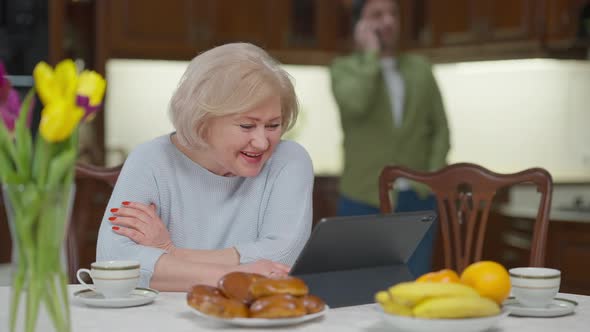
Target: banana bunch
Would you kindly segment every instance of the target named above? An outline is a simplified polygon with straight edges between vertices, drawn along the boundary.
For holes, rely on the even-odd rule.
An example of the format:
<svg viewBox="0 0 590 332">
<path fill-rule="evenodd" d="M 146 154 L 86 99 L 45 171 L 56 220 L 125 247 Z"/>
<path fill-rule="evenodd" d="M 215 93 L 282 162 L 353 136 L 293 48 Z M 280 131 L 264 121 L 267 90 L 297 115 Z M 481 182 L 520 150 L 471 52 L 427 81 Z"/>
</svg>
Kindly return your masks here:
<svg viewBox="0 0 590 332">
<path fill-rule="evenodd" d="M 386 291 L 380 291 L 375 296 L 375 300 L 382 306 L 384 311 L 392 314 L 404 316 L 409 316 L 421 318 L 466 318 L 492 316 L 500 313 L 500 308 L 497 303 L 490 299 L 480 296 L 476 290 L 469 286 L 458 283 L 420 282 L 404 282 L 393 286 Z"/>
</svg>

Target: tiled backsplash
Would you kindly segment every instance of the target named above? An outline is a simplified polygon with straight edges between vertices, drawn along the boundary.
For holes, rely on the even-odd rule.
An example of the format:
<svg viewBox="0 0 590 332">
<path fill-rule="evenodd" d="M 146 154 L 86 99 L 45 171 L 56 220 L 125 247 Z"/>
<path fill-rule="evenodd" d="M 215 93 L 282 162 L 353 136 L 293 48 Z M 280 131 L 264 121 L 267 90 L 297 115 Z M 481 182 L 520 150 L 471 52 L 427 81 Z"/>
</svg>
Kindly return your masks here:
<svg viewBox="0 0 590 332">
<path fill-rule="evenodd" d="M 586 129 L 590 122 L 590 96 L 587 92 L 590 85 L 590 62 L 532 59 L 526 60 L 461 63 L 435 65 L 435 74 L 439 82 L 447 110 L 451 132 L 452 147 L 448 162 L 471 161 L 499 172 L 511 172 L 534 166 L 546 167 L 557 182 L 590 181 L 590 130 Z M 107 149 L 129 151 L 139 143 L 172 130 L 167 114 L 168 101 L 187 64 L 183 62 L 114 59 L 107 64 L 108 93 L 106 103 L 106 125 Z M 303 114 L 293 132 L 286 135 L 302 143 L 311 154 L 316 174 L 339 174 L 342 168 L 341 133 L 339 117 L 331 92 L 327 67 L 317 66 L 289 66 L 285 69 L 293 75 Z M 121 157 L 112 152 L 107 158 L 110 165 L 121 163 Z"/>
</svg>

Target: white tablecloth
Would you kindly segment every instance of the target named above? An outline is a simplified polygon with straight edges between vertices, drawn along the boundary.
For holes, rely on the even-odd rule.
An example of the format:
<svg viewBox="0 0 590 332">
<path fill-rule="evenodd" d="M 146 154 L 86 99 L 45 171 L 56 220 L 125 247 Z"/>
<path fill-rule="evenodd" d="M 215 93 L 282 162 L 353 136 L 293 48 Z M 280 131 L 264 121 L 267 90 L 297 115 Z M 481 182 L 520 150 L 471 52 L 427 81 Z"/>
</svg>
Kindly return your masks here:
<svg viewBox="0 0 590 332">
<path fill-rule="evenodd" d="M 243 329 L 234 327 L 215 325 L 195 315 L 185 303 L 186 294 L 162 292 L 152 304 L 136 307 L 116 309 L 92 308 L 72 301 L 71 309 L 73 332 L 121 331 L 193 332 L 214 330 L 219 331 L 258 331 L 250 327 Z M 290 327 L 259 329 L 266 331 L 284 330 L 307 331 L 367 331 L 372 332 L 393 330 L 382 321 L 375 304 L 332 309 L 323 317 L 313 321 Z M 585 332 L 590 331 L 590 296 L 567 294 L 560 294 L 559 297 L 573 300 L 579 303 L 575 314 L 556 318 L 523 318 L 508 316 L 499 323 L 495 332 L 513 331 L 518 332 L 537 332 L 552 331 Z M 10 287 L 0 287 L 0 331 L 7 331 Z M 71 294 L 82 287 L 78 285 L 70 285 Z M 42 317 L 41 326 L 49 326 L 46 316 Z"/>
<path fill-rule="evenodd" d="M 8 286 L 10 283 L 12 270 L 10 264 L 0 264 L 0 286 Z"/>
</svg>

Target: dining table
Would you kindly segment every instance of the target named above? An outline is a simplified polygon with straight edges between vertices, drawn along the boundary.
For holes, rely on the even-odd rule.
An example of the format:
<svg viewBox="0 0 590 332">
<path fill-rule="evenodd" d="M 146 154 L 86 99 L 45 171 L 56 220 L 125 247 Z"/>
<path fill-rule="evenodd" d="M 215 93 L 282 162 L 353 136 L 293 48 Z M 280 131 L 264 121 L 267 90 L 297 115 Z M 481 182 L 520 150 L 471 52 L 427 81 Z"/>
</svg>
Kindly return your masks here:
<svg viewBox="0 0 590 332">
<path fill-rule="evenodd" d="M 121 308 L 104 308 L 87 306 L 73 295 L 84 288 L 80 285 L 69 285 L 72 332 L 125 331 L 189 332 L 208 331 L 280 331 L 284 330 L 303 331 L 363 331 L 372 332 L 397 330 L 384 321 L 378 305 L 374 303 L 347 307 L 331 308 L 322 316 L 300 324 L 281 327 L 238 327 L 212 321 L 196 314 L 187 304 L 185 292 L 159 292 L 151 303 L 140 306 Z M 507 315 L 501 318 L 490 332 L 547 332 L 552 331 L 585 332 L 590 331 L 590 296 L 563 293 L 559 293 L 557 297 L 577 302 L 575 313 L 559 317 L 544 318 L 518 317 Z M 3 285 L 0 289 L 0 331 L 8 331 L 10 287 Z M 51 323 L 46 315 L 40 315 L 38 323 L 39 331 L 51 331 Z"/>
<path fill-rule="evenodd" d="M 8 286 L 10 283 L 12 270 L 11 268 L 11 264 L 5 263 L 0 263 L 0 286 Z"/>
</svg>

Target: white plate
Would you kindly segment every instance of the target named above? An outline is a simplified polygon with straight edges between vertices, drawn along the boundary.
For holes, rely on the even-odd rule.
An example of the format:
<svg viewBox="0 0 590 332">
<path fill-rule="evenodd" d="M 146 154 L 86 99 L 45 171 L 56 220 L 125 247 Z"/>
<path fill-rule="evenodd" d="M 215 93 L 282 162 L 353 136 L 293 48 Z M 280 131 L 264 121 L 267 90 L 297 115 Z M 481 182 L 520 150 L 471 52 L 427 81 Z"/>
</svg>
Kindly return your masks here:
<svg viewBox="0 0 590 332">
<path fill-rule="evenodd" d="M 494 326 L 499 320 L 508 315 L 508 312 L 504 310 L 499 314 L 494 316 L 477 318 L 451 319 L 426 319 L 402 316 L 385 313 L 379 306 L 379 310 L 382 314 L 383 319 L 390 325 L 395 327 L 395 331 L 412 332 L 471 332 L 484 331 Z"/>
<path fill-rule="evenodd" d="M 122 298 L 106 298 L 102 295 L 94 291 L 87 289 L 81 290 L 74 293 L 74 299 L 77 301 L 89 306 L 98 307 L 104 307 L 117 308 L 137 306 L 144 305 L 153 302 L 159 293 L 158 291 L 147 288 L 135 288 L 128 297 Z"/>
<path fill-rule="evenodd" d="M 503 307 L 510 312 L 510 314 L 514 316 L 533 317 L 553 317 L 562 316 L 573 313 L 578 304 L 577 302 L 571 300 L 559 298 L 555 298 L 548 306 L 540 308 L 526 307 L 519 303 L 514 297 L 511 297 L 503 303 Z"/>
<path fill-rule="evenodd" d="M 274 319 L 256 318 L 221 318 L 205 314 L 194 308 L 190 307 L 194 313 L 201 317 L 202 317 L 214 322 L 245 327 L 272 327 L 292 325 L 298 324 L 312 320 L 325 315 L 329 309 L 328 305 L 325 305 L 324 309 L 320 312 L 299 317 L 289 318 L 278 318 Z"/>
</svg>

